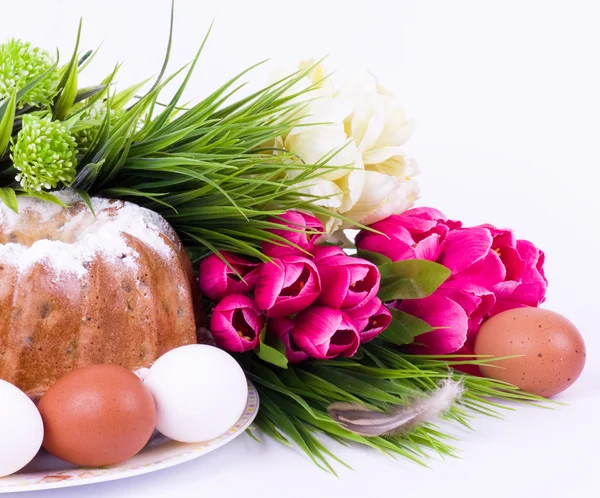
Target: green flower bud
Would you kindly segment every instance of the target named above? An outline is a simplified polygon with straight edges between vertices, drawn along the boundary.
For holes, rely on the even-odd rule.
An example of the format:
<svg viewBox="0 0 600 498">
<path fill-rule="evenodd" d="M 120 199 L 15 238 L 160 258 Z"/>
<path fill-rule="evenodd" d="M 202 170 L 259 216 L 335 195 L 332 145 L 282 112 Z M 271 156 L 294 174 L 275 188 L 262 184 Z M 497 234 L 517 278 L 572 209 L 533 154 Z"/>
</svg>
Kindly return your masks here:
<svg viewBox="0 0 600 498">
<path fill-rule="evenodd" d="M 73 134 L 80 150 L 88 150 L 97 136 L 106 116 L 107 108 L 105 104 L 98 102 L 90 107 L 81 114 L 80 121 L 74 124 L 73 129 Z M 125 114 L 125 110 L 110 110 L 110 120 L 111 124 L 115 122 Z"/>
<path fill-rule="evenodd" d="M 26 191 L 37 191 L 55 189 L 59 183 L 69 186 L 75 179 L 77 145 L 75 140 L 66 127 L 59 121 L 52 121 L 50 117 L 40 117 L 34 114 L 26 114 L 23 118 L 23 126 L 11 148 L 11 157 L 14 166 L 19 172 L 15 178 Z"/>
<path fill-rule="evenodd" d="M 0 45 L 0 100 L 10 97 L 14 89 L 19 90 L 53 66 L 54 60 L 47 51 L 36 47 L 32 47 L 30 43 L 13 39 Z M 24 105 L 45 104 L 49 103 L 55 93 L 60 77 L 59 71 L 55 70 L 24 95 L 19 102 L 20 108 Z"/>
</svg>

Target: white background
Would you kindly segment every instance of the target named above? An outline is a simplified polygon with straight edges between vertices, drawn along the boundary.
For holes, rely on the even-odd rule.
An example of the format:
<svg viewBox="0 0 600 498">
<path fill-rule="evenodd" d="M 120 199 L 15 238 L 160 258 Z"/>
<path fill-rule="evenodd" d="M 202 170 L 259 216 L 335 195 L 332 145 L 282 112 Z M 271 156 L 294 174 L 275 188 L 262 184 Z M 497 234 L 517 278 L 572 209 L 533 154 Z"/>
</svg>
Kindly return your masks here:
<svg viewBox="0 0 600 498">
<path fill-rule="evenodd" d="M 339 70 L 339 75 L 368 67 L 398 94 L 420 126 L 406 149 L 420 161 L 423 193 L 420 205 L 432 205 L 470 225 L 485 222 L 516 229 L 519 236 L 533 241 L 547 252 L 546 270 L 550 281 L 547 307 L 566 315 L 582 330 L 588 346 L 588 365 L 579 381 L 558 399 L 569 404 L 554 411 L 523 407 L 508 414 L 505 421 L 478 418 L 474 422 L 476 434 L 458 430 L 463 459 L 444 462 L 434 459 L 429 470 L 403 461 L 395 462 L 366 449 L 331 447 L 356 470 L 340 469 L 339 480 L 316 469 L 302 454 L 269 441 L 260 446 L 245 435 L 219 451 L 173 469 L 113 483 L 41 493 L 31 493 L 30 497 L 181 496 L 231 497 L 387 496 L 508 497 L 558 496 L 599 497 L 598 466 L 600 391 L 599 327 L 600 241 L 598 182 L 600 162 L 600 77 L 598 68 L 600 41 L 600 3 L 593 1 L 403 1 L 349 0 L 338 2 L 303 0 L 177 1 L 173 68 L 191 59 L 213 16 L 216 24 L 187 97 L 197 99 L 246 66 L 271 56 L 289 62 L 329 54 L 327 68 Z M 88 84 L 103 78 L 118 60 L 126 62 L 119 80 L 126 84 L 155 74 L 160 67 L 168 24 L 169 0 L 125 1 L 0 0 L 0 37 L 17 36 L 51 49 L 57 45 L 67 60 L 79 17 L 84 17 L 83 47 L 95 47 L 104 39 L 101 52 L 84 77 Z M 253 78 L 260 84 L 267 75 L 259 70 Z"/>
</svg>

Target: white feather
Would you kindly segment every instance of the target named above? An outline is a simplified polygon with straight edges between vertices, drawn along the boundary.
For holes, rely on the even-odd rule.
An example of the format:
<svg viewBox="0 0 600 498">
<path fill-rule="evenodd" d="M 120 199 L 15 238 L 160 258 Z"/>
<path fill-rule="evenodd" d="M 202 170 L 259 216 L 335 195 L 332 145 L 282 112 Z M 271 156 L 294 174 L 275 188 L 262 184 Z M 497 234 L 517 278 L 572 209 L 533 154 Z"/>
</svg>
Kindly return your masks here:
<svg viewBox="0 0 600 498">
<path fill-rule="evenodd" d="M 432 422 L 451 408 L 454 403 L 459 399 L 464 391 L 462 381 L 455 381 L 449 378 L 441 382 L 438 388 L 425 397 L 416 399 L 406 406 L 396 406 L 385 412 L 377 411 L 355 403 L 335 403 L 329 406 L 329 413 L 332 419 L 345 429 L 360 435 L 368 437 L 405 433 L 424 423 Z"/>
</svg>

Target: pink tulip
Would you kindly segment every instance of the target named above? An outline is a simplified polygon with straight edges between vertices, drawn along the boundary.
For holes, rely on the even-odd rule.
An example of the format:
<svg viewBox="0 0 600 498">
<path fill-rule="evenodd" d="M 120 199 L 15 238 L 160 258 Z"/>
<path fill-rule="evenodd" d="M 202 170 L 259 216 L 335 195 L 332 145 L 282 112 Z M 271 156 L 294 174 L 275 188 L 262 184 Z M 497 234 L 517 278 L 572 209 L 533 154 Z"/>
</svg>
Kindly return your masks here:
<svg viewBox="0 0 600 498">
<path fill-rule="evenodd" d="M 314 259 L 317 263 L 321 260 L 331 256 L 336 256 L 345 255 L 345 253 L 340 247 L 334 246 L 322 246 L 314 245 L 310 251 Z"/>
<path fill-rule="evenodd" d="M 356 328 L 360 335 L 361 343 L 368 342 L 380 334 L 388 327 L 392 320 L 391 314 L 387 307 L 376 297 L 358 307 L 346 310 L 344 310 L 354 323 Z"/>
<path fill-rule="evenodd" d="M 448 284 L 443 284 L 433 295 L 444 296 L 451 299 L 462 307 L 468 318 L 468 322 L 467 333 L 470 334 L 478 331 L 483 321 L 488 318 L 496 303 L 496 299 L 492 291 L 480 286 L 472 285 L 465 285 L 460 288 L 452 288 L 452 281 Z"/>
<path fill-rule="evenodd" d="M 529 306 L 537 307 L 544 301 L 548 283 L 544 273 L 543 266 L 545 259 L 544 253 L 527 240 L 517 240 L 514 245 L 501 245 L 497 243 L 495 249 L 506 268 L 506 277 L 504 281 L 494 286 L 494 291 L 497 298 L 497 302 L 492 314 L 496 314 L 502 311 L 516 307 Z"/>
<path fill-rule="evenodd" d="M 428 208 L 411 209 L 400 216 L 392 216 L 371 226 L 384 235 L 363 230 L 357 237 L 357 248 L 385 254 L 394 261 L 419 258 L 434 261 L 451 269 L 451 275 L 432 296 L 419 300 L 396 303 L 399 308 L 424 320 L 433 326 L 428 320 L 444 323 L 443 328 L 419 337 L 426 346 L 415 349 L 435 354 L 451 353 L 465 347 L 465 339 L 471 341 L 482 323 L 491 316 L 504 310 L 522 306 L 537 306 L 544 301 L 547 283 L 543 270 L 544 253 L 528 241 L 516 240 L 512 231 L 499 229 L 491 225 L 463 228 L 459 222 L 449 220 L 439 211 Z M 437 306 L 448 311 L 446 317 L 435 313 L 431 308 Z"/>
<path fill-rule="evenodd" d="M 318 271 L 314 262 L 302 256 L 295 254 L 288 254 L 263 265 L 257 280 L 254 295 L 259 308 L 267 311 L 267 317 L 274 318 L 288 316 L 300 312 L 315 302 L 321 291 L 321 283 Z"/>
<path fill-rule="evenodd" d="M 243 352 L 253 349 L 258 345 L 261 332 L 265 324 L 265 318 L 263 312 L 257 307 L 255 302 L 248 296 L 232 294 L 226 297 L 217 304 L 213 310 L 210 324 L 212 333 L 217 344 L 224 349 L 233 352 Z"/>
<path fill-rule="evenodd" d="M 292 334 L 294 327 L 294 321 L 289 318 L 286 317 L 282 318 L 273 318 L 268 320 L 268 333 L 277 337 L 285 344 L 285 353 L 286 357 L 290 363 L 299 363 L 309 358 L 308 354 L 300 349 L 295 342 Z"/>
<path fill-rule="evenodd" d="M 270 242 L 264 242 L 262 246 L 262 250 L 264 254 L 270 257 L 278 257 L 292 253 L 299 252 L 298 248 L 308 251 L 314 244 L 317 237 L 324 232 L 324 228 L 321 222 L 315 217 L 296 211 L 288 211 L 277 218 L 272 218 L 267 221 L 281 225 L 286 228 L 278 229 L 269 229 L 268 231 L 277 236 L 281 237 L 290 243 L 288 245 L 284 241 Z"/>
<path fill-rule="evenodd" d="M 449 232 L 460 227 L 460 222 L 449 220 L 440 212 L 432 208 L 416 208 L 407 211 L 401 215 L 393 215 L 369 227 L 383 234 L 378 234 L 371 231 L 363 230 L 356 236 L 356 245 L 358 249 L 380 253 L 395 261 L 410 259 L 424 259 L 435 261 L 438 256 L 438 249 L 441 242 Z"/>
<path fill-rule="evenodd" d="M 200 288 L 203 294 L 212 300 L 219 300 L 228 295 L 235 294 L 246 294 L 252 291 L 259 273 L 261 264 L 250 261 L 233 253 L 222 251 L 221 254 L 229 264 L 229 265 L 215 254 L 211 254 L 201 262 L 199 272 L 199 282 Z"/>
<path fill-rule="evenodd" d="M 423 320 L 436 330 L 417 336 L 414 343 L 408 349 L 412 352 L 420 354 L 430 354 L 435 355 L 452 353 L 461 348 L 467 339 L 468 317 L 464 309 L 455 301 L 443 295 L 435 293 L 430 296 L 422 299 L 412 300 L 404 300 L 397 305 L 398 309 Z"/>
<path fill-rule="evenodd" d="M 323 258 L 317 261 L 317 266 L 321 280 L 323 290 L 318 299 L 319 304 L 335 308 L 352 308 L 372 299 L 377 295 L 380 283 L 380 275 L 376 266 L 368 261 L 343 254 L 339 254 Z"/>
<path fill-rule="evenodd" d="M 293 333 L 293 337 L 297 345 L 311 357 L 322 360 L 331 359 L 341 355 L 351 358 L 356 352 L 360 343 L 360 337 L 352 320 L 341 310 L 320 306 L 312 306 L 301 313 L 297 316 Z"/>
</svg>

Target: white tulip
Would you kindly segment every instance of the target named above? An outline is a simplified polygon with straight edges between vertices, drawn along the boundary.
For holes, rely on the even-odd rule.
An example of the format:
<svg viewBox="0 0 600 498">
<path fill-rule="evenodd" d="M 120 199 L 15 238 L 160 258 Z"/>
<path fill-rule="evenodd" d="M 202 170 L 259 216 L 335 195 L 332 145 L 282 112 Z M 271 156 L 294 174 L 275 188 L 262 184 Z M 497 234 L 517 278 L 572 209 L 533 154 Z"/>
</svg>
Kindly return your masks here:
<svg viewBox="0 0 600 498">
<path fill-rule="evenodd" d="M 307 106 L 304 115 L 297 125 L 283 140 L 283 147 L 295 154 L 306 164 L 322 165 L 315 173 L 317 177 L 306 180 L 296 186 L 300 191 L 306 194 L 304 198 L 352 221 L 344 222 L 335 217 L 321 217 L 327 231 L 331 233 L 340 228 L 350 228 L 357 224 L 368 225 L 394 214 L 399 214 L 412 207 L 419 194 L 419 187 L 413 178 L 419 171 L 415 161 L 406 156 L 401 148 L 413 133 L 414 123 L 406 117 L 405 112 L 393 96 L 383 88 L 371 74 L 365 73 L 353 79 L 334 92 L 328 78 L 310 98 L 316 97 Z M 303 82 L 304 88 L 319 81 L 326 73 L 319 65 Z M 292 167 L 287 174 L 290 178 L 298 175 L 301 171 Z M 306 62 L 300 68 L 310 67 L 310 62 Z"/>
<path fill-rule="evenodd" d="M 371 171 L 365 171 L 364 184 L 361 196 L 352 209 L 343 215 L 348 218 L 363 225 L 370 225 L 395 214 L 399 214 L 412 207 L 419 195 L 419 185 L 413 180 L 401 181 L 394 177 Z M 341 228 L 352 228 L 352 224 L 344 223 Z"/>
</svg>

